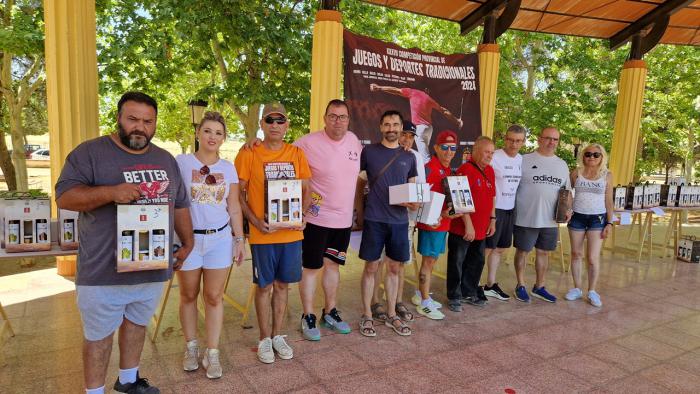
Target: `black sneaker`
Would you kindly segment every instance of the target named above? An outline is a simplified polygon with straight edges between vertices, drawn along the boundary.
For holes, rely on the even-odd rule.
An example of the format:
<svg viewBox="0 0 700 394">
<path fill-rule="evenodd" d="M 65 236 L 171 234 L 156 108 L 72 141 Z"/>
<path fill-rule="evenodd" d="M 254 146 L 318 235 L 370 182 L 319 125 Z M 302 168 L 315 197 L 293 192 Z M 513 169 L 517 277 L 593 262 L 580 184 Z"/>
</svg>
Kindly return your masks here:
<svg viewBox="0 0 700 394">
<path fill-rule="evenodd" d="M 467 296 L 469 297 L 464 297 L 459 300 L 463 304 L 467 304 L 479 307 L 484 307 L 487 303 L 481 299 L 477 296 Z"/>
<path fill-rule="evenodd" d="M 499 287 L 498 283 L 494 283 L 493 286 L 490 287 L 487 285 L 484 286 L 484 293 L 486 296 L 495 298 L 504 301 L 508 301 L 511 297 L 506 293 Z"/>
<path fill-rule="evenodd" d="M 486 303 L 488 302 L 488 298 L 486 296 L 484 292 L 484 288 L 482 286 L 478 286 L 477 289 L 477 298 L 485 302 Z"/>
<path fill-rule="evenodd" d="M 137 373 L 137 379 L 135 382 L 124 384 L 120 383 L 118 377 L 115 383 L 113 389 L 117 392 L 132 394 L 160 394 L 160 391 L 157 387 L 151 386 L 146 378 L 140 378 Z"/>
</svg>

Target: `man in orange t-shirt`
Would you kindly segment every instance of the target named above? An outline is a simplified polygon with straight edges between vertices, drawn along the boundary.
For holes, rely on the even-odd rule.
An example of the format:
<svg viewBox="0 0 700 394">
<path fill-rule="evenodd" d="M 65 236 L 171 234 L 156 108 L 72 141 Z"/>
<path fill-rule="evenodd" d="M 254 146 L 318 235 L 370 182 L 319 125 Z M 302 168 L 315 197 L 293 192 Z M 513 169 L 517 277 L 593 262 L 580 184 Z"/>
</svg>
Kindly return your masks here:
<svg viewBox="0 0 700 394">
<path fill-rule="evenodd" d="M 241 193 L 240 197 L 241 207 L 250 224 L 250 242 L 253 264 L 253 280 L 256 285 L 255 300 L 256 311 L 260 334 L 257 354 L 260 361 L 264 363 L 274 363 L 276 351 L 280 359 L 292 359 L 293 351 L 280 333 L 284 321 L 288 295 L 288 284 L 300 281 L 302 269 L 301 260 L 303 229 L 271 229 L 264 215 L 265 205 L 265 185 L 267 180 L 282 179 L 302 179 L 303 200 L 299 212 L 305 212 L 310 201 L 308 194 L 308 180 L 311 176 L 309 165 L 302 149 L 284 142 L 283 139 L 288 128 L 288 120 L 285 108 L 280 104 L 269 104 L 264 107 L 260 125 L 265 135 L 262 143 L 250 149 L 241 149 L 235 160 L 235 166 L 239 176 Z M 271 305 L 273 311 L 271 320 L 270 311 Z"/>
</svg>

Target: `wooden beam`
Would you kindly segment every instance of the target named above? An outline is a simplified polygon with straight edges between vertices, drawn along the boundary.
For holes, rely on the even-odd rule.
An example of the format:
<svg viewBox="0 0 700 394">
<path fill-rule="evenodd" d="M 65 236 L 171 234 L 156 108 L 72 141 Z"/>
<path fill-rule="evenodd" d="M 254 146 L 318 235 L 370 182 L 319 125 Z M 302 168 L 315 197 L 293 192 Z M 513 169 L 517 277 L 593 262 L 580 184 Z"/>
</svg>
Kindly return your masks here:
<svg viewBox="0 0 700 394">
<path fill-rule="evenodd" d="M 609 43 L 610 49 L 614 50 L 623 45 L 632 38 L 635 34 L 639 33 L 650 25 L 663 20 L 663 17 L 672 15 L 681 9 L 693 2 L 693 0 L 668 0 L 662 4 L 661 4 L 610 38 Z"/>
<path fill-rule="evenodd" d="M 486 2 L 482 3 L 482 5 L 474 11 L 468 15 L 459 22 L 461 27 L 461 34 L 464 35 L 468 33 L 480 24 L 485 17 L 505 4 L 508 0 L 487 0 Z"/>
</svg>

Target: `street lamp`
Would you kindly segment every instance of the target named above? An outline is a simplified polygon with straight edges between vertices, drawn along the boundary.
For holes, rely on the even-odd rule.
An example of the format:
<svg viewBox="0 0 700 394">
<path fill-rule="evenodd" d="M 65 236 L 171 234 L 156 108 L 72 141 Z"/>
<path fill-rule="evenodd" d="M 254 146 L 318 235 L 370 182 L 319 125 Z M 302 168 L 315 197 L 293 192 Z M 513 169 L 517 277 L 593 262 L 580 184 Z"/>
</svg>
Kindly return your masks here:
<svg viewBox="0 0 700 394">
<path fill-rule="evenodd" d="M 201 121 L 205 110 L 208 105 L 207 101 L 201 100 L 191 100 L 188 104 L 190 109 L 191 117 L 191 122 L 196 134 L 197 127 Z M 194 147 L 195 151 L 198 149 L 198 142 L 195 137 Z"/>
<path fill-rule="evenodd" d="M 574 158 L 577 159 L 578 157 L 578 151 L 581 144 L 581 140 L 577 137 L 572 137 L 571 141 L 574 146 Z"/>
</svg>

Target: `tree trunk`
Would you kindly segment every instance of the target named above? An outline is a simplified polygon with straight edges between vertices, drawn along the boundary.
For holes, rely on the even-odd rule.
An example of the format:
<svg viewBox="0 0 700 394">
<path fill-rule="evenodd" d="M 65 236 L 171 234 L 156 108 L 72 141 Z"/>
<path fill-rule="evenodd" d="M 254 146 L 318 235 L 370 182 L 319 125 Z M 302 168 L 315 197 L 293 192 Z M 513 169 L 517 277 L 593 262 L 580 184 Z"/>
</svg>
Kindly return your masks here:
<svg viewBox="0 0 700 394">
<path fill-rule="evenodd" d="M 5 182 L 7 184 L 8 190 L 17 190 L 17 185 L 15 173 L 15 168 L 12 162 L 5 140 L 5 133 L 0 130 L 0 168 L 4 176 Z"/>
<path fill-rule="evenodd" d="M 12 157 L 15 169 L 16 181 L 16 190 L 23 191 L 28 191 L 28 179 L 25 154 L 21 115 L 21 109 L 17 110 L 14 106 L 10 105 L 8 109 L 10 109 L 9 114 L 9 118 L 12 146 L 13 150 Z"/>
</svg>

